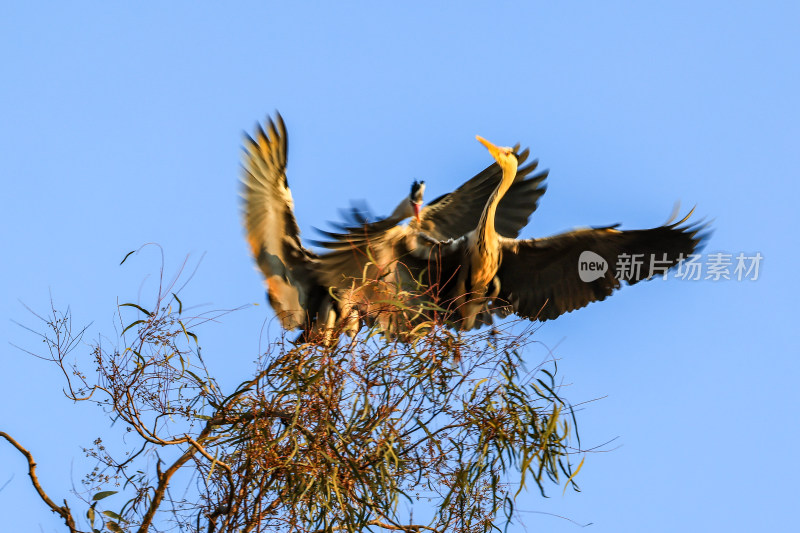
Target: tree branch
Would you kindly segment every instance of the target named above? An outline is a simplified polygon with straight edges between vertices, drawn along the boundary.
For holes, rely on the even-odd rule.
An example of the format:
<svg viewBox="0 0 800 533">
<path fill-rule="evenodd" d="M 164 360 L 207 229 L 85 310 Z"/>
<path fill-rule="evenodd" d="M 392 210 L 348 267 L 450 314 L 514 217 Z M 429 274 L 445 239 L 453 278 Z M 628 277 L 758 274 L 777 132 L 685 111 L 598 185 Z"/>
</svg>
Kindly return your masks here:
<svg viewBox="0 0 800 533">
<path fill-rule="evenodd" d="M 29 467 L 29 475 L 33 485 L 42 500 L 50 507 L 52 511 L 60 515 L 64 520 L 71 533 L 80 533 L 76 528 L 75 523 L 70 510 L 65 499 L 63 507 L 56 505 L 43 489 L 40 484 L 36 472 L 36 464 L 31 453 L 23 447 L 13 438 L 4 432 L 0 432 L 0 437 L 4 438 L 26 457 Z"/>
<path fill-rule="evenodd" d="M 218 465 L 226 470 L 230 474 L 232 474 L 232 470 L 230 466 L 226 463 L 212 456 L 206 451 L 204 447 L 187 434 L 186 433 L 186 437 L 191 445 L 198 451 L 207 459 L 212 463 L 212 469 L 214 465 Z"/>
<path fill-rule="evenodd" d="M 195 447 L 189 447 L 179 459 L 174 463 L 164 472 L 158 475 L 158 484 L 149 507 L 143 518 L 142 522 L 138 531 L 140 533 L 145 533 L 148 531 L 156 512 L 160 506 L 172 475 L 192 457 L 196 452 Z"/>
<path fill-rule="evenodd" d="M 160 506 L 171 478 L 179 469 L 197 453 L 198 449 L 191 445 L 166 471 L 158 473 L 158 483 L 152 500 L 139 528 L 138 533 L 147 533 L 157 510 Z M 201 441 L 211 432 L 212 427 L 209 423 L 198 436 L 198 440 Z"/>
</svg>

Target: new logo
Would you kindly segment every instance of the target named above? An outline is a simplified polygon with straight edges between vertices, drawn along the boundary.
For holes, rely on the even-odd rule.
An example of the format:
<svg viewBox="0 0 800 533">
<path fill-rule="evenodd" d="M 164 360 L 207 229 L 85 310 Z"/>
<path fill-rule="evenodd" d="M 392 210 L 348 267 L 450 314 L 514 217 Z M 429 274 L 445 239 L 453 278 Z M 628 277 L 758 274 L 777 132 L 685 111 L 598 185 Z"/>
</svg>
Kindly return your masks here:
<svg viewBox="0 0 800 533">
<path fill-rule="evenodd" d="M 588 283 L 600 278 L 608 271 L 608 263 L 603 257 L 591 251 L 583 251 L 579 257 L 578 273 L 581 280 Z"/>
</svg>

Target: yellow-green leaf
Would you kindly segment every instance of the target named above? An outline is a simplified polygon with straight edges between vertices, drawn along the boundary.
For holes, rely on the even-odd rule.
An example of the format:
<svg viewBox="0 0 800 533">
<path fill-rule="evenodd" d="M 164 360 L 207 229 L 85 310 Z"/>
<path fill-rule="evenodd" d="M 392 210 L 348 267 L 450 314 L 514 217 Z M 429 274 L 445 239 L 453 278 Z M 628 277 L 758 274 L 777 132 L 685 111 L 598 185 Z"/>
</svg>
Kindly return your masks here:
<svg viewBox="0 0 800 533">
<path fill-rule="evenodd" d="M 102 491 L 95 494 L 92 499 L 95 501 L 101 500 L 107 497 L 117 493 L 117 491 Z"/>
<path fill-rule="evenodd" d="M 564 489 L 562 493 L 562 495 L 564 495 L 569 484 L 578 473 L 580 471 L 585 460 L 585 454 L 584 456 L 576 469 L 565 482 Z"/>
</svg>

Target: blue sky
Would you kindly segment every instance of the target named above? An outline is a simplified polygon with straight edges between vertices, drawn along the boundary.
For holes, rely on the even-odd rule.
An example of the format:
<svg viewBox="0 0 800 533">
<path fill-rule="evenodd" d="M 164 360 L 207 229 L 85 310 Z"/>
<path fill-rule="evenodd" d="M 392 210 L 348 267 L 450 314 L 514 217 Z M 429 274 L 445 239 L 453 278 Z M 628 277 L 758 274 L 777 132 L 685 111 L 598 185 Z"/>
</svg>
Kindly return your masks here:
<svg viewBox="0 0 800 533">
<path fill-rule="evenodd" d="M 551 171 L 548 190 L 523 237 L 542 236 L 579 226 L 617 223 L 631 229 L 662 224 L 676 201 L 713 221 L 715 232 L 705 251 L 763 255 L 758 281 L 652 281 L 541 327 L 531 361 L 552 349 L 558 357 L 564 395 L 574 403 L 603 397 L 578 413 L 584 446 L 590 447 L 617 438 L 600 453 L 589 454 L 578 478 L 581 494 L 552 487 L 548 500 L 531 491 L 517 500 L 526 524 L 512 530 L 578 531 L 568 518 L 597 532 L 786 531 L 796 527 L 794 486 L 799 466 L 791 447 L 798 437 L 796 386 L 799 375 L 795 321 L 797 246 L 800 95 L 800 11 L 793 2 L 697 2 L 451 3 L 435 6 L 312 3 L 302 7 L 260 1 L 211 6 L 187 2 L 117 4 L 20 2 L 3 6 L 0 18 L 0 176 L 3 184 L 0 337 L 0 428 L 15 436 L 36 455 L 42 483 L 54 498 L 63 498 L 81 476 L 81 447 L 114 430 L 96 409 L 64 400 L 58 370 L 15 350 L 8 342 L 35 348 L 35 341 L 10 320 L 35 325 L 20 302 L 44 312 L 51 293 L 58 307 L 70 306 L 78 323 L 92 323 L 92 334 L 112 332 L 115 303 L 136 298 L 145 275 L 157 272 L 160 258 L 152 247 L 121 267 L 123 255 L 149 241 L 162 245 L 169 274 L 189 255 L 202 263 L 184 298 L 206 309 L 248 307 L 199 331 L 208 365 L 230 386 L 247 376 L 257 355 L 262 326 L 277 332 L 242 236 L 237 193 L 241 134 L 277 108 L 284 115 L 290 134 L 289 176 L 301 228 L 308 237 L 354 198 L 366 198 L 378 213 L 390 212 L 415 178 L 427 180 L 429 200 L 455 187 L 491 162 L 475 133 L 501 144 L 523 143 Z M 0 512 L 9 531 L 63 531 L 29 486 L 22 457 L 0 443 Z"/>
</svg>

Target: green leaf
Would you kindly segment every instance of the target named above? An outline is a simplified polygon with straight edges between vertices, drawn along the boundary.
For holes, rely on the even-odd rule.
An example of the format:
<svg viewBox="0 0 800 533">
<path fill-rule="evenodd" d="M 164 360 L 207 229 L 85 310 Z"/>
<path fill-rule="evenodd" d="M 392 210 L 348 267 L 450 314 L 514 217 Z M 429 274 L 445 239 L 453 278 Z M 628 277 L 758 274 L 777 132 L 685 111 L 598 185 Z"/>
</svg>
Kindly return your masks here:
<svg viewBox="0 0 800 533">
<path fill-rule="evenodd" d="M 110 521 L 106 523 L 106 525 L 107 529 L 115 533 L 124 533 L 123 529 L 115 522 L 111 521 Z"/>
<path fill-rule="evenodd" d="M 187 338 L 190 337 L 194 340 L 196 344 L 199 344 L 198 340 L 197 335 L 187 330 L 182 322 L 183 321 L 178 321 L 178 322 Z"/>
<path fill-rule="evenodd" d="M 144 320 L 138 320 L 128 325 L 122 332 L 122 334 L 123 334 L 129 330 L 129 329 L 138 324 L 144 323 L 146 321 Z"/>
<path fill-rule="evenodd" d="M 478 389 L 484 382 L 488 381 L 488 378 L 484 378 L 480 380 L 479 380 L 474 387 L 469 401 L 472 402 L 477 394 Z"/>
<path fill-rule="evenodd" d="M 186 372 L 188 374 L 202 387 L 208 386 L 207 385 L 207 383 L 202 379 L 190 370 L 187 369 Z"/>
<path fill-rule="evenodd" d="M 125 304 L 120 304 L 120 307 L 129 306 L 129 307 L 133 307 L 139 310 L 148 316 L 152 316 L 152 313 L 148 311 L 140 306 L 136 304 L 130 303 L 123 303 Z"/>
<path fill-rule="evenodd" d="M 177 301 L 179 305 L 179 309 L 178 313 L 181 314 L 182 312 L 182 302 L 174 292 L 172 293 L 171 293 L 175 300 Z"/>
<path fill-rule="evenodd" d="M 584 463 L 585 459 L 585 454 L 575 471 L 570 476 L 566 481 L 564 485 L 564 489 L 562 493 L 562 495 L 564 495 L 569 484 L 578 473 L 581 469 Z"/>
<path fill-rule="evenodd" d="M 112 511 L 103 511 L 102 514 L 118 521 L 123 521 L 123 519 L 116 513 Z"/>
<path fill-rule="evenodd" d="M 95 518 L 95 514 L 94 505 L 88 509 L 86 515 L 87 518 L 92 526 L 94 525 Z"/>
<path fill-rule="evenodd" d="M 102 491 L 97 493 L 92 497 L 93 501 L 98 501 L 117 493 L 117 491 Z"/>
<path fill-rule="evenodd" d="M 126 261 L 128 257 L 136 252 L 136 250 L 134 250 L 125 255 L 125 256 L 121 262 L 120 261 L 120 265 L 121 265 Z"/>
</svg>

